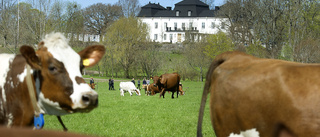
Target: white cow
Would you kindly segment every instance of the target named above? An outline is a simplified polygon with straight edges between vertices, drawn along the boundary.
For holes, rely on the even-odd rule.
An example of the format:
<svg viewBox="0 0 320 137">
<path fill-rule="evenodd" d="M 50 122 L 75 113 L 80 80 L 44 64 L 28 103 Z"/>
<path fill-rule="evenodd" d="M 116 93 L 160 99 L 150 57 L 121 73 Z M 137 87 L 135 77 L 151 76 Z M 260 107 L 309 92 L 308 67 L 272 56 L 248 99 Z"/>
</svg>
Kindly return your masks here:
<svg viewBox="0 0 320 137">
<path fill-rule="evenodd" d="M 132 96 L 132 93 L 135 92 L 136 92 L 136 94 L 140 96 L 141 95 L 139 89 L 138 90 L 132 82 L 120 82 L 120 95 L 123 96 L 124 96 L 124 92 L 126 91 L 130 93 L 130 96 Z"/>
</svg>

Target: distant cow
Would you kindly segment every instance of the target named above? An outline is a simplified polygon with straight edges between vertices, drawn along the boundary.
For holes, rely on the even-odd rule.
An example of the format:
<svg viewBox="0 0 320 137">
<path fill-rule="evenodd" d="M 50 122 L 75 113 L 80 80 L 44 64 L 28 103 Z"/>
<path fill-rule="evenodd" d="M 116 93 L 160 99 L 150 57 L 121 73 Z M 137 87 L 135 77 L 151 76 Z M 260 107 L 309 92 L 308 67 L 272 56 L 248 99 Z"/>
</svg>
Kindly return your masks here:
<svg viewBox="0 0 320 137">
<path fill-rule="evenodd" d="M 198 125 L 198 136 L 201 136 L 201 128 L 204 109 L 208 93 L 211 92 L 210 101 L 210 110 L 211 120 L 217 137 L 226 137 L 233 133 L 238 134 L 242 131 L 255 130 L 259 133 L 260 137 L 269 137 L 285 135 L 299 137 L 315 137 L 320 136 L 320 122 L 319 118 L 320 114 L 320 64 L 305 64 L 272 59 L 261 59 L 239 52 L 226 52 L 216 57 L 212 63 L 207 74 L 205 85 L 201 102 Z"/>
<path fill-rule="evenodd" d="M 141 94 L 140 95 L 140 90 L 136 88 L 134 84 L 131 82 L 120 82 L 120 95 L 123 96 L 124 96 L 124 92 L 126 91 L 130 93 L 130 96 L 132 96 L 132 93 L 135 93 L 140 96 Z"/>
<path fill-rule="evenodd" d="M 172 98 L 174 98 L 174 92 L 176 92 L 177 92 L 177 98 L 178 98 L 178 94 L 179 94 L 177 91 L 179 91 L 179 88 L 180 78 L 179 74 L 175 73 L 171 73 L 169 74 L 165 74 L 161 75 L 157 81 L 156 80 L 156 85 L 157 85 L 160 91 L 160 99 L 162 95 L 164 99 L 165 92 L 168 91 L 172 91 Z"/>
<path fill-rule="evenodd" d="M 97 84 L 94 83 L 90 83 L 92 84 L 88 83 L 89 86 L 93 89 L 95 89 L 95 85 Z"/>
<path fill-rule="evenodd" d="M 158 76 L 154 76 L 150 78 L 153 80 L 153 81 L 154 82 L 148 85 L 145 85 L 143 89 L 145 89 L 145 95 L 146 93 L 149 97 L 149 95 L 154 95 L 156 91 L 158 94 L 159 92 L 159 88 L 158 90 L 157 86 L 153 86 L 156 85 L 155 81 L 157 81 L 159 77 Z"/>
<path fill-rule="evenodd" d="M 31 46 L 21 46 L 20 51 L 21 55 L 7 54 L 0 54 L 0 124 L 8 127 L 17 126 L 28 126 L 32 125 L 36 108 L 43 114 L 55 115 L 59 116 L 79 112 L 88 112 L 97 107 L 98 103 L 98 94 L 88 86 L 82 77 L 81 71 L 86 67 L 90 67 L 96 64 L 103 56 L 105 52 L 104 46 L 89 46 L 77 54 L 68 44 L 68 40 L 60 33 L 53 33 L 48 35 L 39 43 L 37 52 Z M 35 90 L 28 90 L 28 88 L 34 88 Z M 27 82 L 30 83 L 28 87 Z"/>
</svg>

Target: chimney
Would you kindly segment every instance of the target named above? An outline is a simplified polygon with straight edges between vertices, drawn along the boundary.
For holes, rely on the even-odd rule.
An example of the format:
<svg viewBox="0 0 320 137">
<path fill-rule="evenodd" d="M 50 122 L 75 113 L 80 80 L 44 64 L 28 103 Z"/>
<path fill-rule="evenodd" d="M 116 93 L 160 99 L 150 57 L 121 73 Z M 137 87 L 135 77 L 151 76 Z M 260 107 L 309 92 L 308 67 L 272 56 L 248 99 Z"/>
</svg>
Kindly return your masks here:
<svg viewBox="0 0 320 137">
<path fill-rule="evenodd" d="M 168 6 L 167 9 L 167 10 L 171 11 L 172 8 Z"/>
</svg>

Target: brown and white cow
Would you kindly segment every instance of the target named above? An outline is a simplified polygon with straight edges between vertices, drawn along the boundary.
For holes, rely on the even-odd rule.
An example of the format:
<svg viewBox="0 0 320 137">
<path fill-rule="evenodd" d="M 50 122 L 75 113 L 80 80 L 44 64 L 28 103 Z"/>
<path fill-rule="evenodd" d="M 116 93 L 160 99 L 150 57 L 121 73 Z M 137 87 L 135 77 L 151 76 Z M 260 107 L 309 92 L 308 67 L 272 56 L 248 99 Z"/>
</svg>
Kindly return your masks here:
<svg viewBox="0 0 320 137">
<path fill-rule="evenodd" d="M 305 64 L 272 59 L 261 59 L 239 52 L 227 52 L 217 56 L 212 63 L 207 74 L 206 81 L 201 102 L 198 125 L 198 136 L 202 136 L 201 131 L 202 121 L 205 104 L 209 91 L 210 93 L 210 109 L 211 121 L 217 137 L 226 137 L 233 133 L 238 134 L 242 131 L 256 130 L 260 137 L 286 136 L 305 137 L 315 137 L 320 136 L 320 64 Z"/>
<path fill-rule="evenodd" d="M 179 92 L 180 75 L 177 73 L 172 73 L 168 74 L 165 74 L 161 75 L 157 81 L 156 82 L 156 87 L 157 85 L 160 91 L 160 99 L 162 95 L 163 97 L 164 99 L 165 92 L 168 91 L 172 91 L 172 98 L 174 98 L 174 92 L 177 92 L 177 99 L 178 97 Z"/>
<path fill-rule="evenodd" d="M 97 107 L 98 103 L 98 94 L 93 90 L 89 86 L 82 77 L 81 71 L 85 67 L 90 67 L 96 64 L 101 59 L 105 52 L 105 48 L 102 46 L 90 46 L 77 53 L 68 45 L 68 40 L 60 33 L 52 33 L 47 35 L 38 45 L 38 49 L 36 52 L 31 46 L 22 46 L 20 49 L 21 55 L 5 54 L 0 54 L 0 124 L 10 127 L 15 126 L 29 126 L 33 124 L 34 111 L 29 94 L 26 82 L 27 69 L 27 65 L 31 66 L 32 81 L 33 85 L 37 90 L 33 91 L 37 98 L 37 102 L 36 103 L 39 108 L 41 113 L 45 114 L 61 116 L 62 115 L 78 112 L 88 112 Z"/>
</svg>

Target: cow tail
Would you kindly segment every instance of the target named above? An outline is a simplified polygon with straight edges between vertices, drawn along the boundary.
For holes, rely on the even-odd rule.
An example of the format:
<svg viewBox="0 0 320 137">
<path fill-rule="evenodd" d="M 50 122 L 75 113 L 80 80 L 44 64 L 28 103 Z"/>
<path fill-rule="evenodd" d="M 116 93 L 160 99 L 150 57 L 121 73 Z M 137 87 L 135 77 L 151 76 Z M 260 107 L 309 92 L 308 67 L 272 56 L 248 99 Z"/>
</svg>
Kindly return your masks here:
<svg viewBox="0 0 320 137">
<path fill-rule="evenodd" d="M 214 70 L 226 60 L 227 59 L 222 57 L 224 56 L 217 56 L 213 62 L 211 64 L 208 71 L 206 76 L 206 80 L 203 91 L 199 113 L 198 121 L 197 132 L 197 137 L 202 137 L 202 125 L 204 110 L 208 94 L 210 91 L 210 87 L 213 74 Z"/>
</svg>

